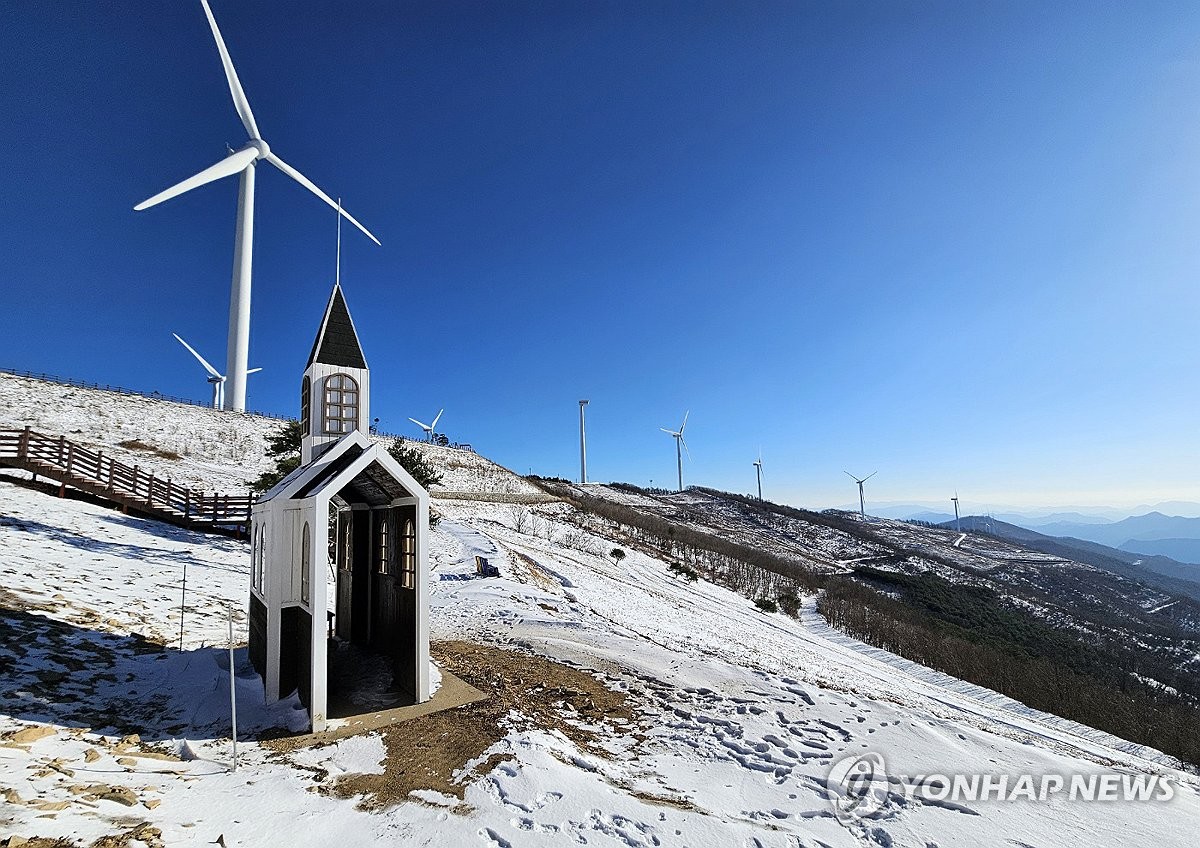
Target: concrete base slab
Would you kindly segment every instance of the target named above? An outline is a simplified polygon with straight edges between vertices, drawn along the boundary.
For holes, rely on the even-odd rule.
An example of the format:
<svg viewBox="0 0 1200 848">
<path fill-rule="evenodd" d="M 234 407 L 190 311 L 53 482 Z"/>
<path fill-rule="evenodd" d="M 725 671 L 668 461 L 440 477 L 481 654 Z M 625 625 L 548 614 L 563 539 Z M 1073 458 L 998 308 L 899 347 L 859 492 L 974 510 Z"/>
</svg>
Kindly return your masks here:
<svg viewBox="0 0 1200 848">
<path fill-rule="evenodd" d="M 422 703 L 390 708 L 338 719 L 330 719 L 328 728 L 323 732 L 284 737 L 271 740 L 269 744 L 274 748 L 287 750 L 323 744 L 390 726 L 485 699 L 487 695 L 471 686 L 445 669 L 441 669 L 441 685 L 430 700 Z"/>
</svg>

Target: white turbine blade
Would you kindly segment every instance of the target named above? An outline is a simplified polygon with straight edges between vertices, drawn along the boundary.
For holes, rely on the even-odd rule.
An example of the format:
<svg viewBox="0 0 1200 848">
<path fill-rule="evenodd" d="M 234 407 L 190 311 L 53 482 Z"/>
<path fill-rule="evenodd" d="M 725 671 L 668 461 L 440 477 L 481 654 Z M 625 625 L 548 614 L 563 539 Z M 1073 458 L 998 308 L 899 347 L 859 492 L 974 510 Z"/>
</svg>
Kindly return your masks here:
<svg viewBox="0 0 1200 848">
<path fill-rule="evenodd" d="M 863 482 L 864 482 L 874 476 L 879 472 L 877 470 L 876 472 L 872 472 L 872 474 L 867 476 L 866 478 L 863 478 Z"/>
<path fill-rule="evenodd" d="M 436 428 L 437 423 L 445 409 L 441 409 L 431 424 L 430 429 Z"/>
<path fill-rule="evenodd" d="M 200 363 L 212 377 L 224 380 L 225 378 L 212 366 L 193 348 L 177 334 L 171 333 Z"/>
<path fill-rule="evenodd" d="M 380 246 L 379 240 L 368 230 L 335 201 L 333 200 L 311 181 L 297 170 L 282 160 L 271 151 L 265 158 L 284 173 L 291 177 L 324 201 L 357 227 L 374 242 Z"/>
<path fill-rule="evenodd" d="M 141 211 L 205 184 L 240 172 L 256 158 L 258 151 L 254 148 L 247 148 L 234 153 L 217 163 L 136 205 L 133 210 Z"/>
<path fill-rule="evenodd" d="M 845 473 L 853 479 L 856 483 L 859 482 L 857 478 L 852 474 L 848 471 L 843 472 Z"/>
<path fill-rule="evenodd" d="M 259 368 L 249 369 L 246 373 L 248 374 L 247 375 L 255 373 L 260 372 L 263 370 L 260 366 Z"/>
<path fill-rule="evenodd" d="M 668 428 L 658 428 L 663 432 L 674 437 L 680 435 L 678 432 L 669 430 Z"/>
<path fill-rule="evenodd" d="M 682 445 L 687 456 L 690 461 L 690 449 L 689 451 L 687 444 L 682 435 L 682 430 L 677 437 Z"/>
<path fill-rule="evenodd" d="M 686 426 L 687 420 L 691 410 L 685 411 L 685 415 L 679 431 L 678 432 L 682 434 Z"/>
<path fill-rule="evenodd" d="M 433 428 L 424 424 L 411 417 L 407 419 L 422 429 L 427 431 Z"/>
<path fill-rule="evenodd" d="M 218 48 L 235 108 L 245 128 L 252 139 L 260 139 L 261 137 L 245 94 L 243 90 L 222 36 L 220 32 L 207 0 L 201 0 L 207 18 Z"/>
</svg>

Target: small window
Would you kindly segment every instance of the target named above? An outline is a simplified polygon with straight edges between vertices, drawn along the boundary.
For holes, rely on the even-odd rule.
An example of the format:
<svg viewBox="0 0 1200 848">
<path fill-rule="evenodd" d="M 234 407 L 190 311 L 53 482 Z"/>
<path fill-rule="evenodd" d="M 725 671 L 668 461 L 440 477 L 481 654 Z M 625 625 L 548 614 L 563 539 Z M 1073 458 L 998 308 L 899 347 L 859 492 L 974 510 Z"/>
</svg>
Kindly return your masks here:
<svg viewBox="0 0 1200 848">
<path fill-rule="evenodd" d="M 301 396 L 301 413 L 302 435 L 306 436 L 311 434 L 311 381 L 309 377 L 305 376 L 302 381 Z"/>
<path fill-rule="evenodd" d="M 301 602 L 310 603 L 310 574 L 311 548 L 310 529 L 307 522 L 303 526 L 302 535 L 300 571 L 300 586 Z"/>
<path fill-rule="evenodd" d="M 262 530 L 262 526 L 255 526 L 252 548 L 252 588 L 261 593 L 262 589 L 262 565 L 261 550 Z"/>
<path fill-rule="evenodd" d="M 354 379 L 344 374 L 335 374 L 325 379 L 323 427 L 327 434 L 341 434 L 353 431 L 357 426 L 359 403 L 359 394 L 358 385 Z"/>
<path fill-rule="evenodd" d="M 414 523 L 411 519 L 405 519 L 401 544 L 401 587 L 406 588 L 414 588 L 416 573 L 416 537 Z"/>
<path fill-rule="evenodd" d="M 378 550 L 377 569 L 379 574 L 390 574 L 389 528 L 387 516 L 381 516 L 378 525 Z"/>
<path fill-rule="evenodd" d="M 266 533 L 266 525 L 264 524 L 259 529 L 259 535 L 257 559 L 257 569 L 258 591 L 263 592 L 265 581 L 265 552 L 267 536 Z"/>
</svg>

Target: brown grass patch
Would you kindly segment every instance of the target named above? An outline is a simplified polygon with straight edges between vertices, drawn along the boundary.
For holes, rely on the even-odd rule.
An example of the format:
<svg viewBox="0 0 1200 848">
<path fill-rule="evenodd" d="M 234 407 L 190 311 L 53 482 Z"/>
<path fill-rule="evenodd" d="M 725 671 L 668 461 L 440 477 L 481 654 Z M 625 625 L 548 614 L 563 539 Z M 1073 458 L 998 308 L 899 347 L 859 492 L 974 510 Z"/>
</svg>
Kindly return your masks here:
<svg viewBox="0 0 1200 848">
<path fill-rule="evenodd" d="M 167 460 L 177 460 L 184 459 L 182 455 L 174 451 L 162 449 L 137 439 L 132 439 L 119 442 L 117 446 L 130 450 L 150 453 Z"/>
<path fill-rule="evenodd" d="M 413 790 L 432 790 L 460 799 L 473 778 L 489 772 L 508 757 L 496 753 L 467 774 L 458 774 L 468 762 L 475 761 L 512 729 L 535 728 L 558 730 L 581 749 L 599 756 L 607 755 L 597 742 L 601 734 L 620 732 L 615 723 L 630 723 L 622 732 L 635 733 L 635 717 L 626 693 L 611 690 L 590 674 L 547 659 L 496 647 L 458 641 L 434 642 L 431 650 L 439 665 L 489 696 L 485 700 L 408 721 L 382 731 L 387 754 L 383 775 L 346 775 L 325 790 L 339 797 L 363 796 L 362 808 L 376 809 L 403 802 Z"/>
<path fill-rule="evenodd" d="M 153 848 L 163 848 L 164 844 L 161 840 L 161 830 L 144 822 L 121 833 L 103 836 L 90 843 L 89 848 L 129 848 L 133 842 Z M 7 848 L 18 845 L 22 848 L 77 848 L 78 843 L 66 838 L 29 837 L 23 840 L 14 835 L 7 838 L 0 842 L 0 848 Z"/>
</svg>

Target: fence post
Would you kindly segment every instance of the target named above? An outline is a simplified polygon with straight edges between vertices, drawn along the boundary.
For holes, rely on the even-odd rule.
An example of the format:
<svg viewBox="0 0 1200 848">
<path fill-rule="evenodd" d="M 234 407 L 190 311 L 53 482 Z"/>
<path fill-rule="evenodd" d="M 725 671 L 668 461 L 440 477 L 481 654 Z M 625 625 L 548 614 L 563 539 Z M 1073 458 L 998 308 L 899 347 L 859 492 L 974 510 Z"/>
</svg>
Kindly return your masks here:
<svg viewBox="0 0 1200 848">
<path fill-rule="evenodd" d="M 67 456 L 66 467 L 68 474 L 72 473 L 73 462 L 74 444 L 72 443 L 67 443 Z M 61 456 L 60 458 L 60 465 L 61 463 Z"/>
<path fill-rule="evenodd" d="M 65 440 L 65 436 L 60 436 L 58 440 L 57 461 L 59 465 L 63 465 L 63 457 Z"/>
<path fill-rule="evenodd" d="M 18 457 L 22 459 L 27 459 L 31 429 L 28 425 L 23 430 L 18 442 Z"/>
<path fill-rule="evenodd" d="M 190 518 L 190 506 L 191 492 L 190 488 L 184 489 L 184 514 L 185 520 Z"/>
<path fill-rule="evenodd" d="M 109 469 L 107 485 L 107 489 L 110 494 L 113 492 L 114 478 L 114 473 L 115 461 L 110 456 L 109 461 Z"/>
</svg>

